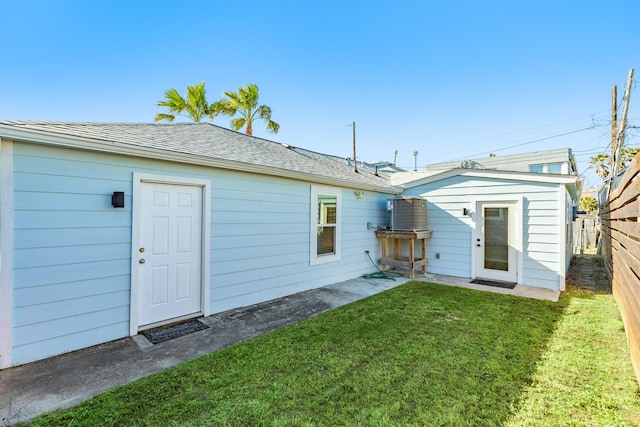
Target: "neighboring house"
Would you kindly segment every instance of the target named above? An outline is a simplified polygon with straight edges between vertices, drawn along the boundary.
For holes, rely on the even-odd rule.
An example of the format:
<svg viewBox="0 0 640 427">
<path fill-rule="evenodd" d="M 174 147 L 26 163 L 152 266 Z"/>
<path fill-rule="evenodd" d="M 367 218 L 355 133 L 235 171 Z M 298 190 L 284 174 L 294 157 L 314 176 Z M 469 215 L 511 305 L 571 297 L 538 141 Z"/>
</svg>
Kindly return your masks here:
<svg viewBox="0 0 640 427">
<path fill-rule="evenodd" d="M 425 176 L 385 172 L 359 163 L 357 173 L 351 161 L 241 134 L 209 124 L 130 124 L 0 121 L 0 368 L 18 365 L 128 336 L 159 325 L 253 304 L 352 278 L 374 271 L 365 251 L 380 259 L 380 244 L 368 224 L 383 228 L 388 222 L 386 199 L 402 195 L 416 195 L 428 198 L 429 227 L 434 233 L 428 245 L 428 271 L 456 276 L 497 278 L 550 289 L 562 289 L 571 246 L 563 232 L 576 192 L 576 177 L 480 170 L 451 170 Z M 479 238 L 496 252 L 502 251 L 491 238 L 483 239 L 482 217 L 491 220 L 497 235 L 509 235 L 508 264 L 500 264 L 504 254 L 483 256 L 492 263 L 481 270 L 482 255 L 474 251 Z M 117 206 L 118 191 L 124 193 L 124 208 Z"/>
<path fill-rule="evenodd" d="M 574 156 L 569 148 L 562 149 L 547 150 L 511 155 L 506 155 L 498 156 L 492 155 L 488 157 L 472 159 L 454 162 L 446 162 L 430 164 L 426 166 L 427 171 L 433 172 L 458 168 L 501 170 L 505 171 L 526 172 L 571 175 L 577 175 L 577 169 Z"/>
</svg>

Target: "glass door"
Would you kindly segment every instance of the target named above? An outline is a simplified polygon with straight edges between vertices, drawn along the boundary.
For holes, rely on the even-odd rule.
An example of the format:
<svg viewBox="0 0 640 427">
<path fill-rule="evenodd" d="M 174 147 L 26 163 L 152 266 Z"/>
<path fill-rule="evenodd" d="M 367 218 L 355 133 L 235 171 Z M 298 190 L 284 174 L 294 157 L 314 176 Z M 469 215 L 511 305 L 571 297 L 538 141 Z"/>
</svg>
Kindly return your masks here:
<svg viewBox="0 0 640 427">
<path fill-rule="evenodd" d="M 497 280 L 513 282 L 517 280 L 516 272 L 517 252 L 514 246 L 515 212 L 516 207 L 508 204 L 481 202 L 478 207 L 480 232 L 476 237 L 477 260 L 477 268 L 476 275 L 483 278 Z"/>
</svg>

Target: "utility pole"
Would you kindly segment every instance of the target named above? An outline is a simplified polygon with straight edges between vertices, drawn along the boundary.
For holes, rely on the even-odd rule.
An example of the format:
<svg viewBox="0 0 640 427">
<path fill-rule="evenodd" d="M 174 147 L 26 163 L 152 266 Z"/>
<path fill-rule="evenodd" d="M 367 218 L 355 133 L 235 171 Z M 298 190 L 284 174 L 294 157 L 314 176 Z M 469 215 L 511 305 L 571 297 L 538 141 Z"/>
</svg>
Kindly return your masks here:
<svg viewBox="0 0 640 427">
<path fill-rule="evenodd" d="M 617 87 L 615 84 L 612 88 L 612 112 L 611 135 L 611 155 L 609 159 L 610 167 L 610 171 L 614 170 L 613 169 L 613 160 L 615 156 L 616 151 L 617 135 Z"/>
<path fill-rule="evenodd" d="M 632 82 L 633 84 L 633 79 L 634 69 L 630 69 L 624 97 L 623 99 L 624 103 L 622 115 L 620 122 L 618 123 L 616 137 L 616 149 L 612 161 L 612 169 L 610 185 L 610 192 L 614 187 L 614 182 L 618 172 L 622 147 L 624 140 L 624 135 L 626 128 L 626 123 L 630 97 Z"/>
<path fill-rule="evenodd" d="M 352 126 L 353 146 L 353 152 L 354 166 L 354 170 L 357 174 L 358 172 L 357 166 L 356 151 L 356 123 L 352 121 Z"/>
</svg>

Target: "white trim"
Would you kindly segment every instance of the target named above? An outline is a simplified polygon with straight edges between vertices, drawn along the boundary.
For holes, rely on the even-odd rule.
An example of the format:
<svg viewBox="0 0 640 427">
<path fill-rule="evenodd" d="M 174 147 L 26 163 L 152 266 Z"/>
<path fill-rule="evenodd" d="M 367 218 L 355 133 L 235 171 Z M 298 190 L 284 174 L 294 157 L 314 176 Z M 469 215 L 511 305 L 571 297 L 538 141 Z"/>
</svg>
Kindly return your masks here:
<svg viewBox="0 0 640 427">
<path fill-rule="evenodd" d="M 341 213 L 342 207 L 342 193 L 340 189 L 331 187 L 311 185 L 310 212 L 310 265 L 316 265 L 339 261 L 341 258 L 341 225 L 342 217 Z M 317 230 L 318 206 L 317 199 L 319 195 L 324 195 L 336 197 L 336 231 L 335 254 L 317 256 Z"/>
<path fill-rule="evenodd" d="M 136 246 L 140 239 L 140 203 L 143 183 L 153 183 L 182 185 L 202 187 L 202 249 L 202 275 L 201 310 L 203 315 L 208 317 L 211 313 L 210 304 L 210 252 L 211 236 L 210 232 L 211 222 L 211 181 L 205 179 L 189 178 L 181 176 L 173 176 L 133 172 L 132 231 L 131 280 L 130 326 L 130 336 L 137 335 L 139 328 L 138 315 L 139 271 L 137 261 L 137 253 Z"/>
<path fill-rule="evenodd" d="M 13 242 L 14 212 L 13 187 L 13 142 L 5 139 L 0 139 L 0 369 L 12 366 L 13 332 L 13 254 L 14 246 Z"/>
<path fill-rule="evenodd" d="M 297 171 L 252 163 L 236 161 L 147 147 L 113 141 L 108 141 L 87 137 L 80 137 L 69 135 L 53 134 L 48 132 L 30 129 L 17 129 L 12 126 L 0 125 L 0 133 L 5 136 L 27 142 L 116 154 L 191 164 L 274 176 L 293 179 L 308 182 L 393 194 L 400 194 L 404 190 L 398 187 L 370 184 L 334 177 L 327 177 L 303 171 Z"/>
<path fill-rule="evenodd" d="M 479 238 L 482 239 L 480 228 L 478 222 L 482 219 L 482 215 L 479 213 L 480 209 L 480 204 L 489 203 L 515 205 L 515 217 L 513 233 L 515 237 L 514 248 L 517 253 L 516 264 L 516 280 L 518 284 L 523 284 L 524 276 L 523 265 L 524 267 L 524 255 L 523 251 L 524 243 L 524 196 L 487 196 L 489 197 L 475 198 L 471 198 L 471 205 L 475 211 L 472 214 L 472 242 L 471 279 L 477 278 L 478 264 L 478 253 L 476 244 Z"/>
<path fill-rule="evenodd" d="M 558 203 L 560 220 L 559 225 L 559 249 L 558 253 L 559 259 L 559 281 L 558 286 L 560 291 L 565 291 L 566 285 L 567 249 L 567 241 L 568 215 L 567 210 L 568 207 L 566 198 L 568 190 L 562 186 L 558 186 Z"/>
<path fill-rule="evenodd" d="M 575 184 L 578 177 L 569 175 L 556 175 L 536 173 L 518 172 L 493 170 L 473 169 L 452 169 L 403 184 L 402 187 L 406 189 L 438 181 L 457 176 L 494 179 L 545 183 L 566 184 L 566 185 Z"/>
</svg>

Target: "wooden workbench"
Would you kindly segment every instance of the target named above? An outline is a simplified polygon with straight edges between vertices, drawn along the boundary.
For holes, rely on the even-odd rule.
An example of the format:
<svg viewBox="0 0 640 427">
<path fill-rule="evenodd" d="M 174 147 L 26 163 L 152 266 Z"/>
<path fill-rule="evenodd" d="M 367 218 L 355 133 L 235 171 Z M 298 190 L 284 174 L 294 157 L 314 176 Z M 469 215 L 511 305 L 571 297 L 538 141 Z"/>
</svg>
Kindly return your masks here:
<svg viewBox="0 0 640 427">
<path fill-rule="evenodd" d="M 422 274 L 426 273 L 426 267 L 427 263 L 426 254 L 426 240 L 431 237 L 432 230 L 418 231 L 401 231 L 379 230 L 376 233 L 376 237 L 381 239 L 382 245 L 382 256 L 381 263 L 383 267 L 388 266 L 409 269 L 409 278 L 415 279 L 415 267 L 422 267 Z M 409 244 L 409 257 L 401 257 L 401 240 L 408 240 Z M 415 241 L 421 242 L 421 258 L 415 259 Z M 387 240 L 390 239 L 394 241 L 392 245 L 392 254 L 387 254 Z"/>
</svg>

